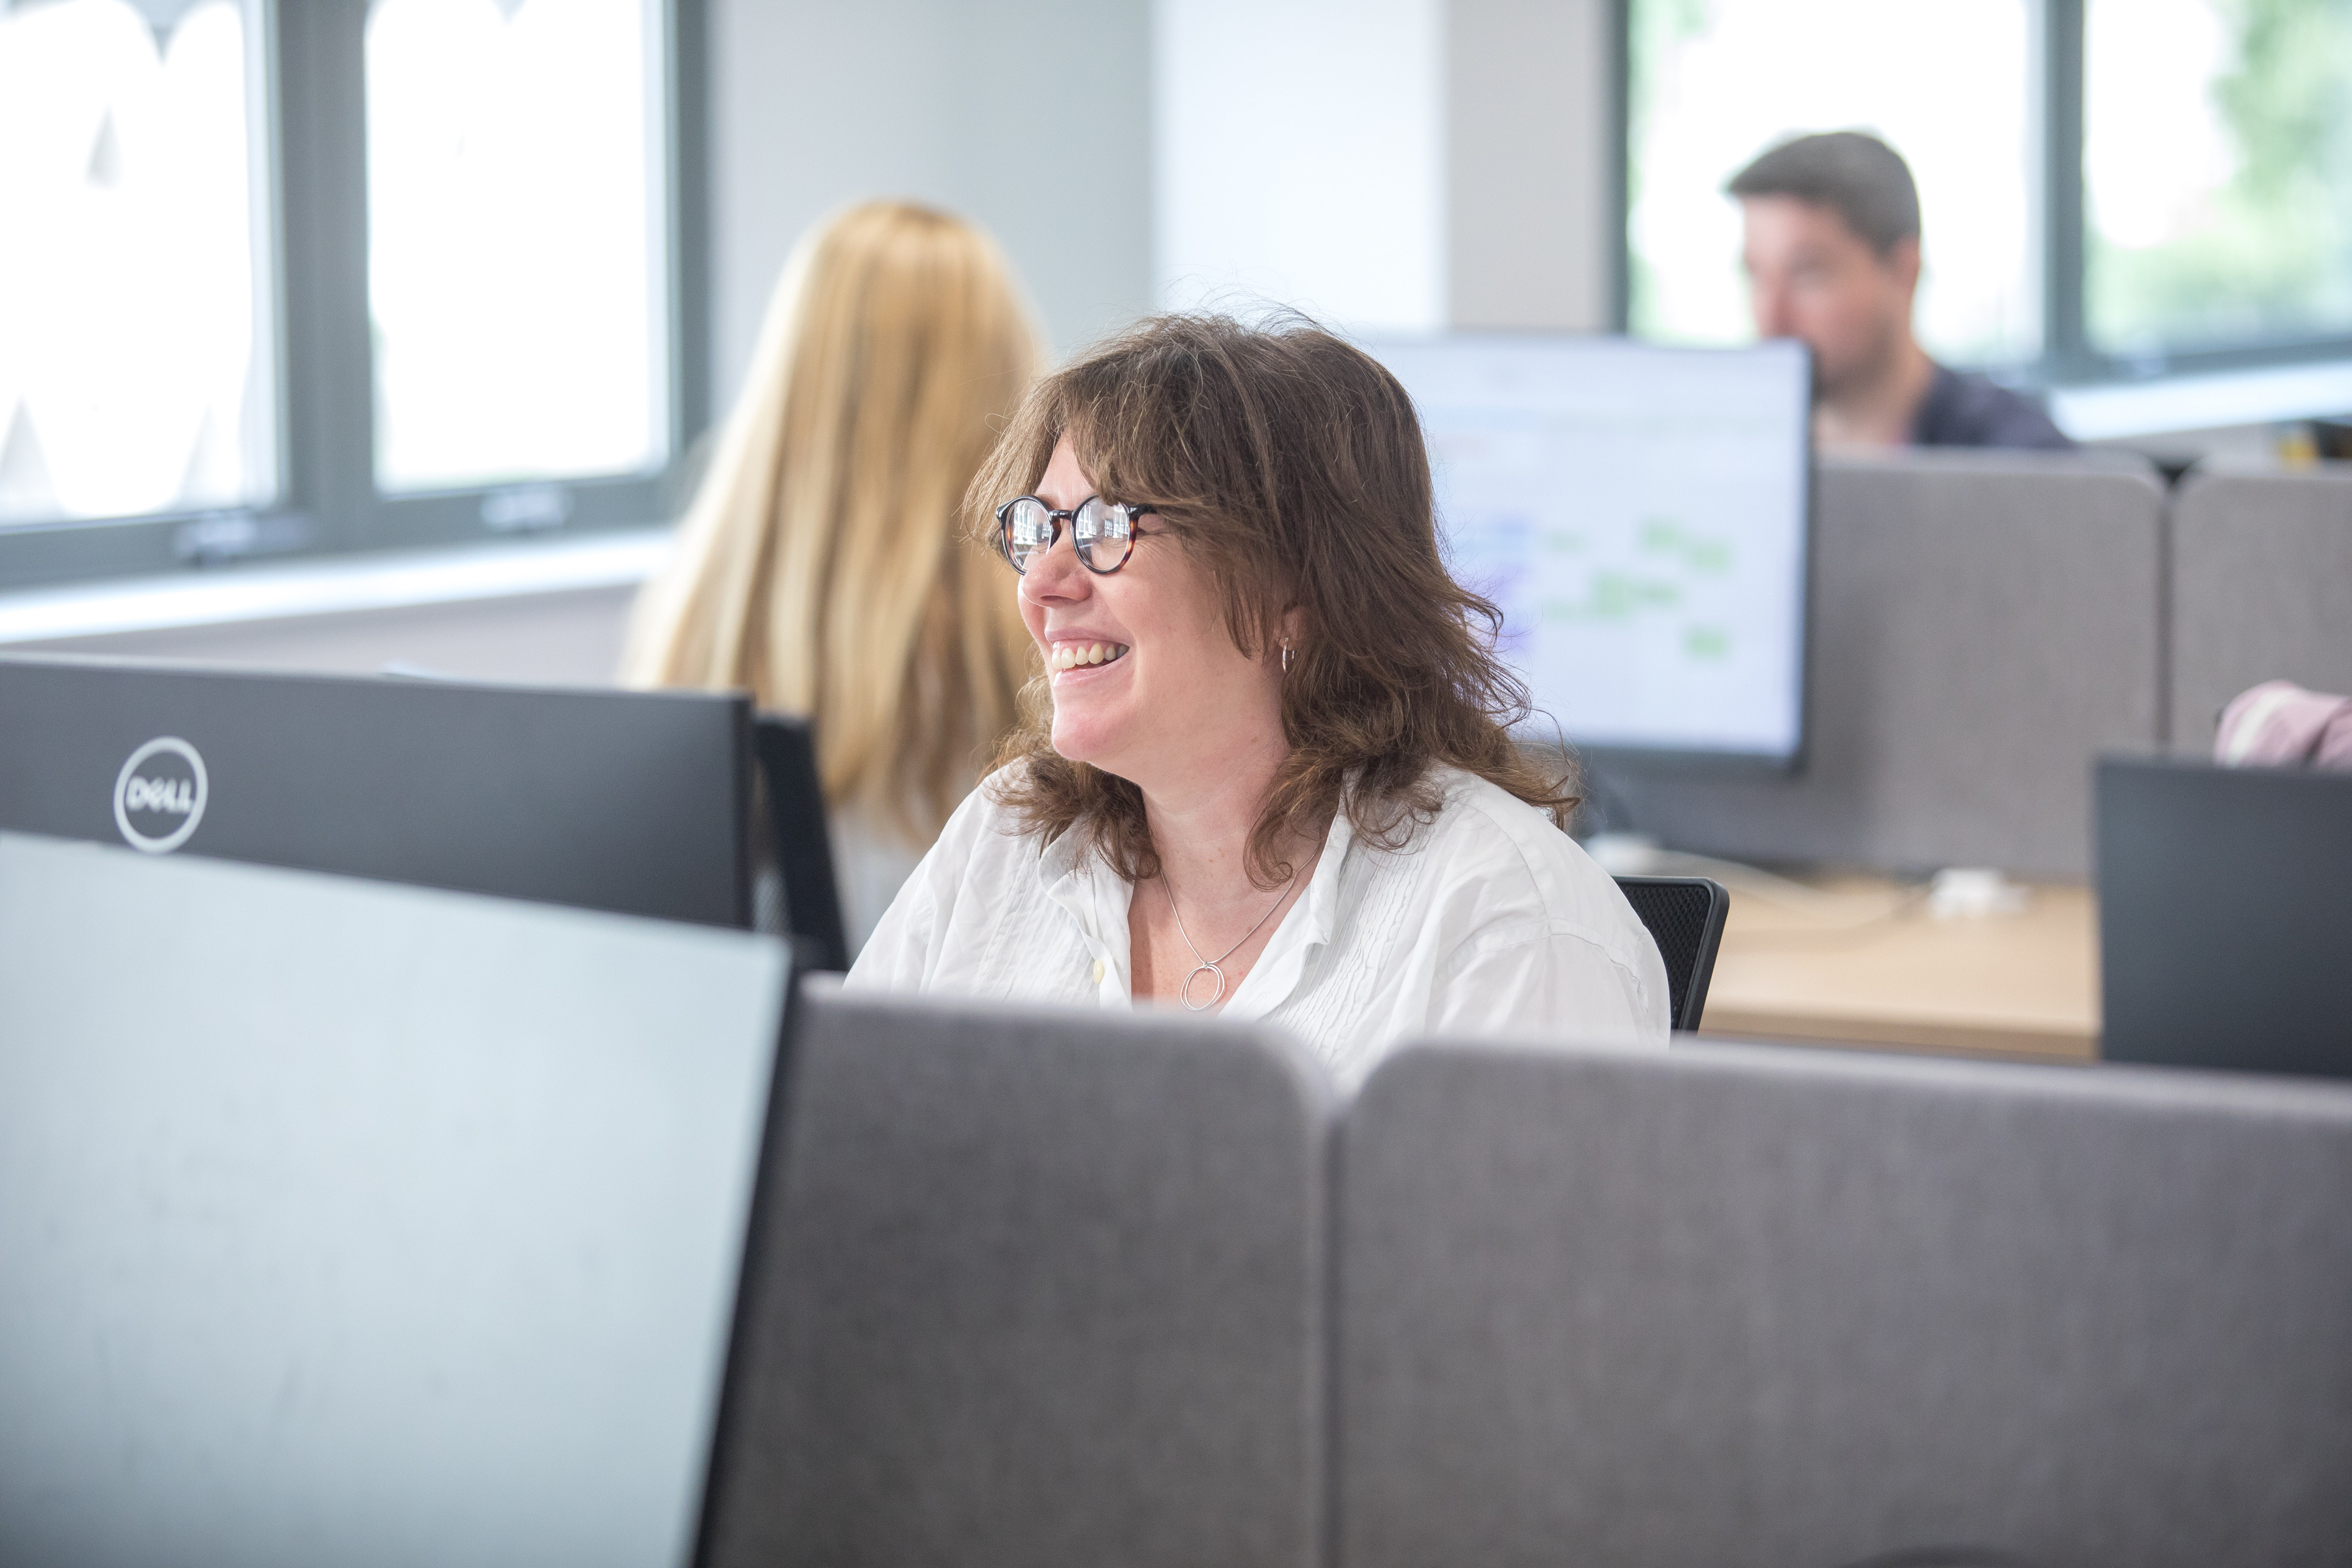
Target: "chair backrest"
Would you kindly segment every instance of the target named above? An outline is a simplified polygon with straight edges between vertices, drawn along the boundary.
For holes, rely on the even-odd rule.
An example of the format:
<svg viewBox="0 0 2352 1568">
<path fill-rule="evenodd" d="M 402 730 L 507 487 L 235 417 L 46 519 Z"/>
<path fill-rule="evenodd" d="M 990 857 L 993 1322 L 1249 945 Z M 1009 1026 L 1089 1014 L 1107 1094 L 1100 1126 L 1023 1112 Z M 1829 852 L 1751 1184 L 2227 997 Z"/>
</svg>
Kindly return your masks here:
<svg viewBox="0 0 2352 1568">
<path fill-rule="evenodd" d="M 1616 877 L 1615 881 L 1658 946 L 1668 976 L 1672 1028 L 1694 1033 L 1700 1026 L 1708 987 L 1728 909 L 1728 894 L 1722 885 L 1706 878 Z"/>
<path fill-rule="evenodd" d="M 2352 1525 L 2352 1088 L 2124 1068 L 2069 1068 L 1692 1044 L 1670 1054 L 1410 1047 L 1379 1068 L 1351 1108 L 1340 1137 L 1337 1445 L 1340 1563 L 1354 1568 L 1448 1562 L 1486 1565 L 1893 1563 L 1909 1548 L 1976 1548 L 1978 1559 L 2082 1568 L 2342 1561 Z"/>
<path fill-rule="evenodd" d="M 692 1546 L 785 990 L 778 945 L 745 933 L 202 858 L 0 835 L 0 1563 L 684 1563 Z"/>
<path fill-rule="evenodd" d="M 1317 1075 L 1272 1037 L 1197 1020 L 1003 1009 L 849 993 L 820 981 L 804 991 L 789 1086 L 784 1157 L 753 1240 L 713 1502 L 709 1560 L 722 1567 L 775 1561 L 929 1565 L 1294 1563 L 1318 1563 L 1323 1544 L 1323 1324 L 1328 1109 Z"/>
<path fill-rule="evenodd" d="M 1807 860 L 1899 869 L 1979 865 L 2076 879 L 2089 872 L 2090 764 L 2100 751 L 2151 746 L 2158 739 L 2162 494 L 2146 464 L 2032 453 L 1930 453 L 1884 460 L 1824 460 L 1817 477 L 1806 757 L 1792 774 L 1706 773 L 1600 758 L 1592 765 L 1631 811 L 1630 826 L 1672 846 L 1742 859 Z"/>
<path fill-rule="evenodd" d="M 2176 751 L 2210 757 L 2219 711 L 2236 694 L 2268 679 L 2286 679 L 2322 691 L 2352 692 L 2352 463 L 2301 473 L 2197 473 L 2185 481 L 2174 507 L 2171 573 L 2172 667 L 2169 742 Z"/>
<path fill-rule="evenodd" d="M 849 961 L 812 726 L 803 718 L 763 712 L 754 716 L 753 739 L 766 804 L 766 823 L 773 868 L 782 885 L 782 931 L 802 944 L 802 956 L 811 969 L 845 971 Z"/>
</svg>

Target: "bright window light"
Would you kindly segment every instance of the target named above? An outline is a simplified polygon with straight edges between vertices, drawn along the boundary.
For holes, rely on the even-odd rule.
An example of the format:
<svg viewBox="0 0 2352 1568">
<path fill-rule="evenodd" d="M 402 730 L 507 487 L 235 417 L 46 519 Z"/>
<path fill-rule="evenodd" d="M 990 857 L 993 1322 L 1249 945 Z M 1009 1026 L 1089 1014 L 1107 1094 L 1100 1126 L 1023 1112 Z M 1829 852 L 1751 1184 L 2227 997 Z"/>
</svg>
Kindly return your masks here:
<svg viewBox="0 0 2352 1568">
<path fill-rule="evenodd" d="M 277 406 L 267 235 L 259 0 L 137 9 L 121 0 L 65 0 L 0 10 L 0 212 L 7 216 L 0 253 L 0 526 L 266 504 L 278 495 Z"/>
<path fill-rule="evenodd" d="M 371 291 L 375 362 L 377 482 L 385 492 L 427 491 L 531 479 L 648 474 L 667 458 L 666 206 L 662 178 L 660 0 L 375 0 L 365 33 Z"/>
<path fill-rule="evenodd" d="M 2352 7 L 2338 0 L 2090 0 L 2085 16 L 2086 312 L 2094 346 L 2125 355 L 2347 333 L 2352 325 Z"/>
<path fill-rule="evenodd" d="M 2033 36 L 2039 7 L 2021 0 L 1634 0 L 1629 180 L 1632 324 L 1639 334 L 1686 343 L 1737 343 L 1753 337 L 1740 264 L 1741 216 L 1722 187 L 1748 161 L 1776 142 L 1804 132 L 1862 129 L 1881 135 L 1908 161 L 1921 193 L 1925 270 L 1916 319 L 1922 343 L 1936 356 L 1963 364 L 2022 363 L 2040 353 L 2039 230 L 2040 177 Z"/>
</svg>

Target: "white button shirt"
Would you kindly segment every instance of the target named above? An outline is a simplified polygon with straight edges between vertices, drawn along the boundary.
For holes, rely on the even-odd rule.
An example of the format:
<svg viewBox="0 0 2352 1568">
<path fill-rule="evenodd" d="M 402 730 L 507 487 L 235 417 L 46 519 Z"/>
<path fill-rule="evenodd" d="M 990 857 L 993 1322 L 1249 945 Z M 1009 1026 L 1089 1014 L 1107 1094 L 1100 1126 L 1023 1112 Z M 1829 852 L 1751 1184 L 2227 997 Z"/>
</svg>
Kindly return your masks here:
<svg viewBox="0 0 2352 1568">
<path fill-rule="evenodd" d="M 1443 767 L 1444 810 L 1399 851 L 1358 841 L 1345 813 L 1337 815 L 1311 879 L 1222 1012 L 1226 1019 L 1274 1023 L 1305 1041 L 1347 1086 L 1359 1082 L 1391 1047 L 1415 1036 L 1493 1034 L 1664 1047 L 1669 1031 L 1668 984 L 1656 946 L 1612 880 L 1543 814 L 1475 774 Z M 966 799 L 884 915 L 846 979 L 847 987 L 1130 1008 L 1129 905 L 1134 889 L 1071 831 L 1051 845 L 1022 834 L 984 785 Z"/>
</svg>

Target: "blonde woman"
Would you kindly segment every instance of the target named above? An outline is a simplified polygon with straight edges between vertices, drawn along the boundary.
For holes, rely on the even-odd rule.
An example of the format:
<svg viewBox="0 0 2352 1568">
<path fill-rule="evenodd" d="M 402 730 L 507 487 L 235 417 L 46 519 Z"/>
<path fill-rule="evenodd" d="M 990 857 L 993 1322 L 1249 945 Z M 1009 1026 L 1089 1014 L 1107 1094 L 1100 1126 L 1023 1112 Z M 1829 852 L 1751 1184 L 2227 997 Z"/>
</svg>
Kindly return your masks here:
<svg viewBox="0 0 2352 1568">
<path fill-rule="evenodd" d="M 683 525 L 673 562 L 638 599 L 622 674 L 627 685 L 750 689 L 761 706 L 811 717 L 831 822 L 846 934 L 853 955 L 956 805 L 974 784 L 977 766 L 1017 720 L 1016 694 L 1034 658 L 1020 616 L 995 577 L 1001 566 L 959 534 L 961 498 L 1039 368 L 1040 340 L 1004 258 L 991 238 L 960 219 L 908 203 L 877 202 L 847 209 L 804 237 L 787 264 L 769 310 L 748 380 Z"/>
</svg>

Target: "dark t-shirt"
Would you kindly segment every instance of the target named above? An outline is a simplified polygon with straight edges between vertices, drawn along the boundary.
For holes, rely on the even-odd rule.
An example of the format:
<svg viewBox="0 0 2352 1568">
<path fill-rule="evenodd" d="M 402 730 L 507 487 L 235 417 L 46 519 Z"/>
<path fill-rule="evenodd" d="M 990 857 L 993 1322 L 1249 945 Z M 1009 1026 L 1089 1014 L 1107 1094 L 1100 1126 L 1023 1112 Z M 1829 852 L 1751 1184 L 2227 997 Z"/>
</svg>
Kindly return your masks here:
<svg viewBox="0 0 2352 1568">
<path fill-rule="evenodd" d="M 2058 449 L 2070 448 L 2075 444 L 2056 427 L 2041 406 L 2029 398 L 1978 375 L 1959 373 L 1939 364 L 1912 422 L 1911 441 L 1914 446 Z"/>
</svg>

